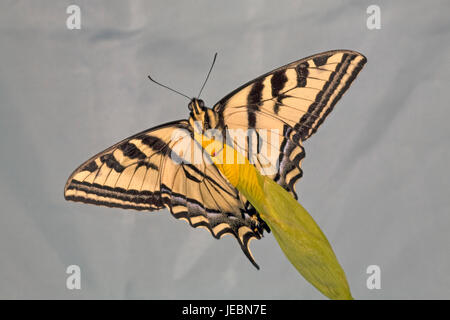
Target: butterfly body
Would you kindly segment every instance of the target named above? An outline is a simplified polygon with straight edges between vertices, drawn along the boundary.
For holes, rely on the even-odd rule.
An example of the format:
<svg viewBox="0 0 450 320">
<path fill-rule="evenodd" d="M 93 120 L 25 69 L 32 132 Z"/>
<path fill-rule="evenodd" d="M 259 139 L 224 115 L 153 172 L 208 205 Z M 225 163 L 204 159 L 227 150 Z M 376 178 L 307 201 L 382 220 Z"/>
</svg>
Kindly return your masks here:
<svg viewBox="0 0 450 320">
<path fill-rule="evenodd" d="M 244 196 L 214 164 L 206 161 L 177 161 L 189 153 L 182 145 L 192 146 L 193 152 L 203 151 L 203 146 L 194 139 L 196 129 L 203 132 L 213 128 L 225 134 L 232 133 L 231 141 L 236 141 L 236 150 L 244 155 L 259 172 L 276 182 L 297 199 L 295 184 L 302 175 L 301 163 L 305 155 L 303 144 L 318 128 L 350 85 L 366 62 L 365 56 L 349 50 L 335 50 L 318 54 L 296 61 L 265 74 L 243 85 L 223 98 L 211 108 L 207 108 L 202 100 L 193 97 L 188 106 L 190 113 L 189 119 L 171 122 L 136 134 L 95 155 L 76 169 L 69 178 L 65 186 L 64 195 L 69 200 L 121 208 L 151 211 L 167 207 L 175 218 L 187 221 L 191 226 L 207 228 L 216 239 L 230 233 L 235 237 L 246 256 L 257 267 L 249 249 L 250 239 L 260 239 L 264 230 L 271 230 Z"/>
<path fill-rule="evenodd" d="M 190 112 L 189 122 L 192 128 L 194 128 L 196 124 L 194 123 L 196 122 L 200 123 L 202 130 L 207 130 L 211 129 L 218 128 L 218 115 L 215 111 L 210 108 L 206 107 L 202 99 L 193 98 L 188 105 Z"/>
</svg>

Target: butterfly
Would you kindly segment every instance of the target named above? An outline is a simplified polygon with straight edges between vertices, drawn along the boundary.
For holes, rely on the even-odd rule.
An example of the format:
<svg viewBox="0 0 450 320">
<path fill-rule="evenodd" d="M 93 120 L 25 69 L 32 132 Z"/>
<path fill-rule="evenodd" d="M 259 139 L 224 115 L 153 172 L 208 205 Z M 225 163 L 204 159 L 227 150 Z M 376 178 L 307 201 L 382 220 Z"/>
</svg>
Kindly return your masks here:
<svg viewBox="0 0 450 320">
<path fill-rule="evenodd" d="M 186 220 L 193 228 L 206 228 L 217 240 L 228 233 L 235 237 L 244 253 L 254 266 L 259 269 L 249 248 L 250 239 L 259 239 L 270 229 L 250 203 L 245 198 L 212 163 L 205 161 L 175 161 L 172 156 L 182 140 L 201 149 L 193 138 L 195 127 L 200 125 L 200 130 L 215 129 L 220 131 L 233 130 L 244 135 L 250 131 L 256 136 L 235 139 L 238 149 L 253 159 L 252 164 L 262 173 L 269 176 L 297 199 L 295 184 L 302 176 L 301 164 L 305 156 L 303 142 L 316 132 L 367 61 L 363 54 L 348 50 L 334 50 L 313 55 L 288 64 L 265 74 L 241 86 L 224 97 L 211 108 L 206 107 L 203 101 L 198 98 L 192 98 L 188 105 L 190 113 L 188 119 L 170 122 L 138 133 L 110 147 L 87 160 L 70 175 L 64 189 L 64 199 L 98 205 L 148 211 L 160 210 L 166 207 L 176 219 Z M 265 155 L 261 152 L 250 152 L 248 140 L 254 138 L 268 148 L 277 161 L 276 170 L 267 170 Z M 182 139 L 174 139 L 174 132 L 186 132 Z M 264 133 L 267 129 L 275 132 L 270 141 Z"/>
</svg>

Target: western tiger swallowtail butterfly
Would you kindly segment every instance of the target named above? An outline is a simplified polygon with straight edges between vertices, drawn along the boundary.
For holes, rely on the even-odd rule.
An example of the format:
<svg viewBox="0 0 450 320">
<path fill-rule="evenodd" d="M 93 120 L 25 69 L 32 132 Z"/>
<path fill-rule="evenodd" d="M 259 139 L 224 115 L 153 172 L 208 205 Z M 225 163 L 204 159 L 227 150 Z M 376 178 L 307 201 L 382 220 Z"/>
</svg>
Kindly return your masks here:
<svg viewBox="0 0 450 320">
<path fill-rule="evenodd" d="M 276 171 L 265 172 L 263 155 L 255 152 L 253 163 L 259 171 L 269 176 L 297 199 L 295 184 L 302 175 L 301 163 L 305 155 L 303 144 L 317 130 L 355 78 L 366 62 L 366 58 L 358 52 L 347 50 L 335 50 L 317 54 L 291 63 L 260 76 L 228 94 L 211 108 L 207 108 L 199 98 L 193 98 L 188 105 L 190 112 L 188 119 L 170 122 L 138 133 L 112 146 L 92 157 L 76 169 L 69 178 L 64 189 L 65 199 L 105 206 L 148 211 L 160 210 L 167 207 L 175 218 L 185 220 L 194 228 L 204 227 L 217 239 L 228 233 L 235 237 L 244 253 L 255 267 L 259 268 L 250 252 L 249 243 L 251 239 L 260 239 L 264 231 L 270 232 L 269 228 L 249 202 L 221 173 L 214 164 L 203 161 L 192 163 L 188 161 L 175 161 L 171 156 L 179 140 L 171 138 L 176 130 L 192 133 L 189 139 L 193 139 L 194 126 L 199 123 L 203 130 L 214 129 L 221 131 L 233 129 L 244 134 L 250 131 L 256 134 L 258 141 L 262 139 L 264 130 L 277 130 L 277 143 L 263 142 L 277 158 Z M 247 135 L 237 147 L 247 155 L 249 147 Z"/>
</svg>

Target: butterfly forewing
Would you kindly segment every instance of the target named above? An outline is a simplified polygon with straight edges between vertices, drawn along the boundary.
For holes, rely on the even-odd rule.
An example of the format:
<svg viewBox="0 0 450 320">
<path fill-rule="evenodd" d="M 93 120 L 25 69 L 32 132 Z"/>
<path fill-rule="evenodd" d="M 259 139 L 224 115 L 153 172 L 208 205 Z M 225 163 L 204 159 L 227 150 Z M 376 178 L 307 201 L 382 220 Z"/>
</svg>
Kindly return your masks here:
<svg viewBox="0 0 450 320">
<path fill-rule="evenodd" d="M 181 121 L 168 124 L 142 132 L 120 142 L 93 157 L 80 166 L 69 178 L 65 187 L 65 199 L 114 207 L 129 208 L 139 210 L 155 210 L 163 208 L 159 182 L 160 176 L 160 168 L 165 158 L 165 147 L 172 131 L 180 127 L 186 126 L 187 121 Z"/>
<path fill-rule="evenodd" d="M 301 162 L 305 154 L 301 143 L 314 134 L 338 101 L 348 88 L 366 62 L 366 57 L 356 52 L 348 50 L 336 50 L 322 53 L 305 58 L 274 70 L 245 84 L 222 99 L 213 108 L 218 115 L 220 126 L 225 126 L 229 129 L 240 128 L 257 130 L 255 131 L 276 130 L 279 134 L 279 147 L 277 151 L 277 172 L 269 174 L 273 179 L 296 197 L 295 184 L 302 175 Z M 257 155 L 256 166 L 261 172 L 265 171 L 259 163 L 263 160 L 262 156 Z"/>
</svg>

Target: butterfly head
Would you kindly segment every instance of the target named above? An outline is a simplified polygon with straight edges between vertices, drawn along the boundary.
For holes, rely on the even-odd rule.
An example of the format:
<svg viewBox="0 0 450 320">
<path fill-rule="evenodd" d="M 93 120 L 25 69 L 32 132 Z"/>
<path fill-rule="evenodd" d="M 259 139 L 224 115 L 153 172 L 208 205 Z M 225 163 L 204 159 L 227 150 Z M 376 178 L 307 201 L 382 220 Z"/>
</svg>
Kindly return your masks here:
<svg viewBox="0 0 450 320">
<path fill-rule="evenodd" d="M 189 110 L 190 110 L 193 115 L 200 115 L 204 112 L 205 106 L 204 101 L 196 98 L 193 98 L 188 105 Z"/>
<path fill-rule="evenodd" d="M 190 116 L 189 120 L 193 126 L 195 122 L 200 122 L 203 129 L 206 130 L 217 127 L 218 121 L 218 117 L 215 111 L 211 109 L 206 107 L 203 101 L 197 98 L 193 98 L 189 104 L 188 107 L 190 111 Z"/>
</svg>

